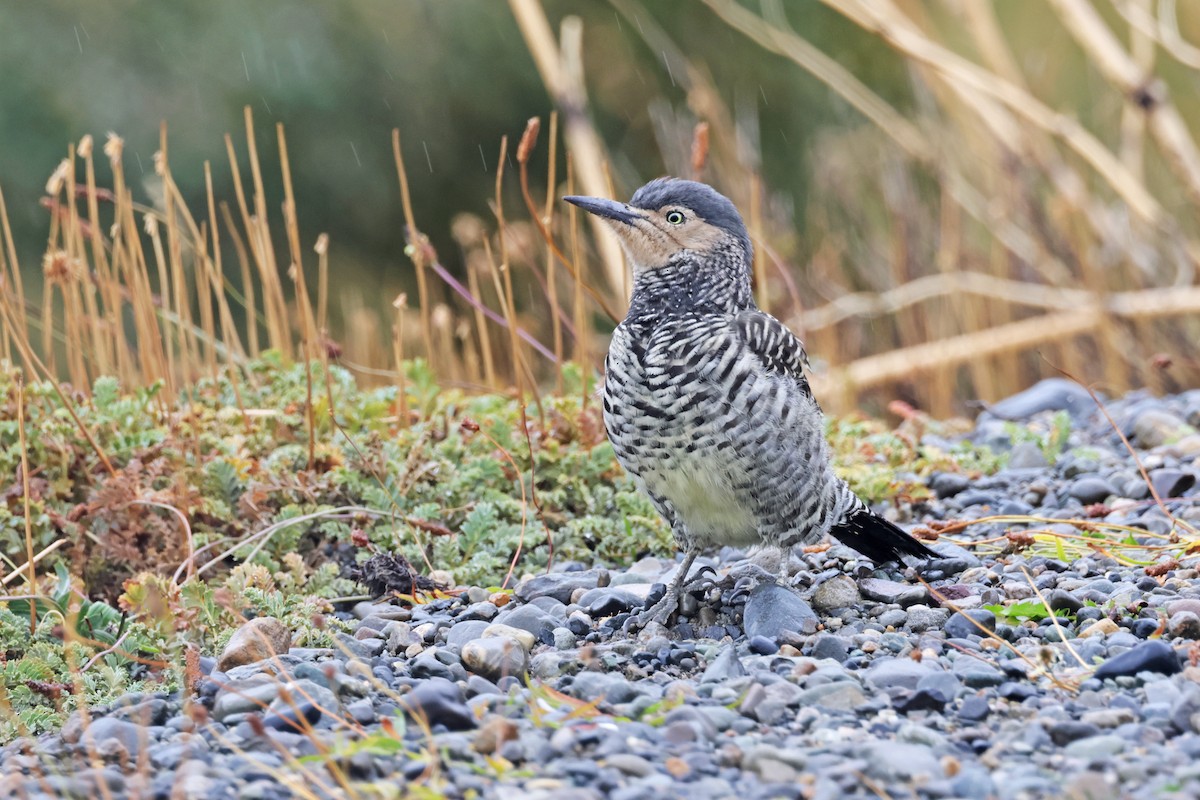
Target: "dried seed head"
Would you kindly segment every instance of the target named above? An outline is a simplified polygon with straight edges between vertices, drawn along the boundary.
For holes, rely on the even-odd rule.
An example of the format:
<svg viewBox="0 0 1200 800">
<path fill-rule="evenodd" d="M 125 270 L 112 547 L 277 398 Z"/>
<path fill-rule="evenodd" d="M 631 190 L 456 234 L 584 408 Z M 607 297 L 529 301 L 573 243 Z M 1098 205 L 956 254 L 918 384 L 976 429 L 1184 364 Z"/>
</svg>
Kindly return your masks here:
<svg viewBox="0 0 1200 800">
<path fill-rule="evenodd" d="M 63 188 L 65 184 L 70 171 L 71 166 L 69 160 L 63 159 L 47 181 L 45 188 L 47 194 L 53 196 L 57 196 Z"/>
<path fill-rule="evenodd" d="M 47 252 L 43 257 L 43 272 L 46 282 L 65 282 L 71 277 L 72 271 L 71 257 L 63 250 L 57 250 L 52 252 Z"/>
<path fill-rule="evenodd" d="M 77 147 L 77 152 L 80 157 L 86 159 L 91 157 L 93 149 L 93 137 L 89 134 L 85 134 L 81 139 Z"/>
<path fill-rule="evenodd" d="M 103 149 L 111 164 L 115 166 L 121 162 L 122 158 L 124 144 L 124 140 L 115 133 L 110 131 L 106 137 L 106 142 Z"/>
<path fill-rule="evenodd" d="M 691 154 L 691 165 L 694 173 L 697 177 L 702 173 L 706 165 L 709 149 L 709 126 L 707 122 L 700 122 L 695 126 Z"/>
<path fill-rule="evenodd" d="M 527 162 L 530 154 L 535 146 L 540 128 L 540 119 L 537 117 L 533 117 L 528 120 L 517 150 L 517 157 L 518 163 L 523 164 Z"/>
<path fill-rule="evenodd" d="M 314 246 L 314 251 L 320 255 L 325 255 L 328 251 L 329 238 L 327 233 L 320 233 Z"/>
<path fill-rule="evenodd" d="M 1014 550 L 1018 550 L 1033 546 L 1036 541 L 1034 535 L 1027 531 L 1010 531 L 1005 535 Z"/>
<path fill-rule="evenodd" d="M 163 176 L 166 174 L 166 158 L 164 153 L 160 149 L 153 154 L 153 167 L 156 175 Z"/>
<path fill-rule="evenodd" d="M 453 318 L 451 311 L 448 305 L 439 302 L 433 309 L 431 315 L 431 322 L 434 327 L 441 329 L 448 328 L 451 326 Z"/>
<path fill-rule="evenodd" d="M 451 234 L 454 239 L 461 247 L 468 249 L 480 246 L 486 234 L 486 227 L 481 218 L 476 215 L 467 213 L 462 213 L 455 216 L 451 222 Z"/>
<path fill-rule="evenodd" d="M 408 306 L 406 293 L 401 293 L 393 300 L 392 306 L 398 310 L 406 309 Z"/>
</svg>

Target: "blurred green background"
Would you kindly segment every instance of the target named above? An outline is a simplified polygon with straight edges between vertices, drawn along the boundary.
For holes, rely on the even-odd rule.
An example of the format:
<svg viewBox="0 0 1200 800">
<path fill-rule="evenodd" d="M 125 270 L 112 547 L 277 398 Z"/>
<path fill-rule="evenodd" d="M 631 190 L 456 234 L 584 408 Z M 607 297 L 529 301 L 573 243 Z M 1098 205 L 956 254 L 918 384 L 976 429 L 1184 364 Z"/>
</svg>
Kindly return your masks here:
<svg viewBox="0 0 1200 800">
<path fill-rule="evenodd" d="M 1200 362 L 1183 353 L 1193 339 L 1186 307 L 1139 312 L 1135 321 L 1056 328 L 1047 314 L 1045 334 L 977 359 L 961 338 L 1066 307 L 1024 302 L 1048 287 L 1106 293 L 1189 285 L 1200 270 L 1200 155 L 1200 48 L 1200 1 L 909 0 L 745 0 L 731 8 L 725 0 L 542 0 L 555 36 L 567 14 L 581 18 L 588 114 L 605 146 L 617 197 L 664 172 L 686 170 L 697 113 L 713 124 L 714 155 L 705 174 L 756 220 L 766 306 L 801 331 L 825 365 L 859 364 L 868 378 L 880 369 L 864 357 L 948 340 L 961 350 L 929 361 L 938 379 L 883 389 L 948 413 L 950 398 L 1000 397 L 1047 373 L 1044 350 L 1061 347 L 1061 362 L 1082 373 L 1100 364 L 1110 385 L 1182 386 L 1200 374 Z M 390 131 L 400 130 L 417 220 L 447 267 L 462 277 L 467 256 L 450 235 L 455 214 L 471 211 L 495 231 L 490 209 L 501 137 L 508 135 L 507 218 L 532 241 L 512 162 L 527 118 L 541 116 L 544 129 L 529 170 L 538 201 L 545 187 L 547 117 L 554 107 L 508 3 L 501 0 L 350 0 L 334 3 L 216 0 L 80 2 L 0 0 L 0 177 L 33 304 L 50 224 L 42 189 L 72 142 L 113 131 L 125 139 L 124 167 L 138 201 L 155 204 L 161 192 L 152 168 L 162 122 L 168 127 L 171 173 L 196 217 L 206 217 L 203 164 L 211 161 L 217 201 L 235 197 L 223 137 L 230 133 L 246 177 L 245 106 L 253 109 L 276 250 L 285 252 L 275 123 L 285 125 L 306 268 L 319 233 L 330 235 L 331 331 L 357 330 L 362 363 L 383 364 L 396 294 L 414 291 L 415 270 L 406 256 Z M 709 6 L 762 15 L 775 35 L 793 30 L 846 74 L 827 86 L 790 60 L 763 49 Z M 922 146 L 906 148 L 849 104 L 857 79 Z M 549 341 L 545 298 L 527 268 L 514 289 L 520 323 Z M 870 29 L 888 19 L 919 42 L 909 51 Z M 894 307 L 870 302 L 924 280 L 913 301 Z M 1145 366 L 1158 353 L 1173 354 L 1179 376 Z M 1131 215 L 1127 200 L 1140 192 L 1156 209 L 1153 214 Z M 1142 84 L 1130 88 L 1114 77 L 1124 58 Z M 473 325 L 467 304 L 454 300 L 452 326 Z M 588 324 L 603 338 L 612 322 L 590 308 Z M 361 306 L 379 321 L 356 327 L 346 321 Z M 841 376 L 845 406 L 864 380 Z M 977 287 L 988 279 L 1009 288 L 1004 298 Z M 1112 37 L 1100 47 L 1081 47 L 1097 29 Z M 975 284 L 974 294 L 950 287 L 951 274 Z M 98 157 L 99 185 L 109 185 L 107 159 Z M 1183 130 L 1163 136 L 1165 110 Z M 526 266 L 542 260 L 540 246 L 524 252 Z M 592 257 L 588 281 L 605 281 Z M 560 190 L 566 171 L 562 146 L 557 171 Z M 449 295 L 439 282 L 430 305 Z M 904 369 L 879 384 L 912 378 Z M 860 27 L 852 16 L 882 15 Z"/>
<path fill-rule="evenodd" d="M 498 0 L 355 0 L 333 3 L 219 0 L 85 2 L 0 0 L 0 176 L 25 272 L 38 268 L 49 217 L 38 203 L 46 179 L 66 153 L 66 145 L 89 133 L 102 145 L 105 132 L 114 131 L 126 140 L 126 170 L 132 182 L 152 174 L 160 121 L 167 123 L 172 171 L 193 208 L 203 209 L 203 160 L 212 161 L 217 199 L 233 196 L 222 136 L 229 132 L 244 159 L 243 105 L 254 110 L 260 150 L 269 166 L 275 165 L 274 122 L 285 124 L 305 249 L 321 231 L 331 234 L 334 274 L 351 281 L 374 276 L 400 288 L 411 270 L 403 256 L 397 184 L 388 139 L 393 126 L 401 130 L 418 219 L 450 266 L 458 259 L 448 237 L 449 219 L 460 210 L 486 214 L 502 134 L 515 146 L 528 116 L 547 116 L 551 104 L 507 4 Z M 811 136 L 830 126 L 860 126 L 863 120 L 807 74 L 732 30 L 701 4 L 687 0 L 647 3 L 630 19 L 605 2 L 546 2 L 553 27 L 568 13 L 583 16 L 586 69 L 594 119 L 611 152 L 618 189 L 628 191 L 664 170 L 649 111 L 653 102 L 683 109 L 685 95 L 675 78 L 684 68 L 648 46 L 639 30 L 643 22 L 659 25 L 696 65 L 707 69 L 728 107 L 755 112 L 759 128 L 756 142 L 772 193 L 801 208 L 805 201 Z M 797 0 L 786 5 L 794 26 L 893 102 L 905 104 L 910 87 L 899 57 L 816 0 Z M 531 163 L 535 186 L 544 185 L 545 149 Z M 267 167 L 268 196 L 282 197 L 277 170 Z M 103 186 L 107 164 L 98 158 Z"/>
</svg>

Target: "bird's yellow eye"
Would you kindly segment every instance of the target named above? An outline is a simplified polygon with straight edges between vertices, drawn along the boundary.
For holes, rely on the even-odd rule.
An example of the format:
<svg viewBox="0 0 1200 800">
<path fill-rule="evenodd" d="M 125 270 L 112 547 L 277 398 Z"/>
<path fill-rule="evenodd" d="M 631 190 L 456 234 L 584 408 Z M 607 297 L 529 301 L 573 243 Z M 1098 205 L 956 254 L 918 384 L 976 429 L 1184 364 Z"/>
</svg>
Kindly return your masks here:
<svg viewBox="0 0 1200 800">
<path fill-rule="evenodd" d="M 665 216 L 667 222 L 673 225 L 677 225 L 682 224 L 685 220 L 685 216 L 681 211 L 674 210 L 667 213 Z"/>
</svg>

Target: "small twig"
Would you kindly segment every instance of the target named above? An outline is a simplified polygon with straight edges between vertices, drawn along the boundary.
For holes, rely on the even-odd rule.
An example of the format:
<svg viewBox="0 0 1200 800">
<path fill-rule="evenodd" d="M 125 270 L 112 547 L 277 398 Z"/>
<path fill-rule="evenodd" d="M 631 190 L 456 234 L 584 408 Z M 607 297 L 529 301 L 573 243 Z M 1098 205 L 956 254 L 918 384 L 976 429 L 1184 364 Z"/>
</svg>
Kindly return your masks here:
<svg viewBox="0 0 1200 800">
<path fill-rule="evenodd" d="M 945 597 L 923 578 L 917 575 L 917 580 L 928 590 L 933 598 L 941 605 L 949 608 L 960 615 L 980 631 L 982 636 L 996 643 L 999 647 L 1008 649 L 1029 666 L 1031 670 L 1030 675 L 1043 674 L 1058 687 L 1068 691 L 1077 691 L 1077 687 L 1065 682 L 1040 666 L 1030 658 L 978 621 L 964 612 L 961 608 Z"/>
<path fill-rule="evenodd" d="M 1025 576 L 1030 586 L 1044 606 L 1054 627 L 1059 634 L 1060 640 L 1082 668 L 1090 669 L 1091 665 L 1087 664 L 1073 647 L 1068 639 L 1064 630 L 1058 622 L 1055 612 L 1035 583 L 1030 572 L 1024 565 L 1020 565 L 1021 571 Z"/>
<path fill-rule="evenodd" d="M 41 561 L 43 558 L 66 544 L 68 540 L 64 538 L 56 540 L 39 552 L 33 556 L 32 562 L 35 564 Z M 27 570 L 27 565 L 24 564 L 11 572 L 0 581 L 0 585 L 6 586 L 20 577 Z M 6 595 L 4 599 L 12 599 Z"/>
<path fill-rule="evenodd" d="M 96 654 L 83 665 L 80 669 L 80 673 L 85 672 L 92 666 L 103 657 L 111 654 L 120 652 L 120 646 L 128 636 L 132 633 L 133 629 L 132 628 L 125 630 L 121 635 L 111 646 Z"/>
</svg>

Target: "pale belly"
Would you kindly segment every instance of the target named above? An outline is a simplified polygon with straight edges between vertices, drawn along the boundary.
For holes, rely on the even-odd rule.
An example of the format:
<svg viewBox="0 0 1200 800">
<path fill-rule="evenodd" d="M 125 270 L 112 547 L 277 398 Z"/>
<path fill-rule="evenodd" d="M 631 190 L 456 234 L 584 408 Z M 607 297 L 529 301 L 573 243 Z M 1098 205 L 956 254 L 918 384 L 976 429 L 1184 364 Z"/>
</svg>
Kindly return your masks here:
<svg viewBox="0 0 1200 800">
<path fill-rule="evenodd" d="M 757 520 L 747 499 L 739 496 L 727 474 L 711 462 L 700 463 L 694 454 L 678 456 L 667 461 L 671 465 L 644 470 L 641 476 L 649 490 L 670 502 L 691 539 L 701 547 L 729 545 L 734 546 L 754 544 L 760 541 Z"/>
</svg>

